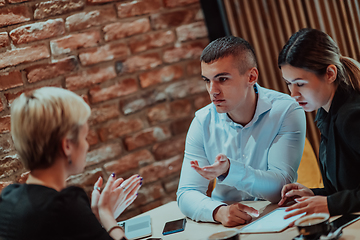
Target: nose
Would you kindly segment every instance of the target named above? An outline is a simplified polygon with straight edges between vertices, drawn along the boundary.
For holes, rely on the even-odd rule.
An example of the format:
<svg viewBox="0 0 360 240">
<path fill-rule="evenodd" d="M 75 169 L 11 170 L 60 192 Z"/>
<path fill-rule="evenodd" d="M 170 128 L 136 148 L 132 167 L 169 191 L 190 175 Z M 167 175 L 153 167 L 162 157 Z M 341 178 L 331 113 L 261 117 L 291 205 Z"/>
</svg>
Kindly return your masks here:
<svg viewBox="0 0 360 240">
<path fill-rule="evenodd" d="M 208 88 L 208 91 L 210 95 L 217 95 L 221 92 L 220 91 L 218 84 L 214 81 L 210 81 Z"/>
<path fill-rule="evenodd" d="M 289 89 L 291 94 L 289 95 L 293 98 L 296 99 L 300 97 L 300 93 L 295 85 L 294 87 L 292 83 L 291 85 L 288 86 Z"/>
</svg>

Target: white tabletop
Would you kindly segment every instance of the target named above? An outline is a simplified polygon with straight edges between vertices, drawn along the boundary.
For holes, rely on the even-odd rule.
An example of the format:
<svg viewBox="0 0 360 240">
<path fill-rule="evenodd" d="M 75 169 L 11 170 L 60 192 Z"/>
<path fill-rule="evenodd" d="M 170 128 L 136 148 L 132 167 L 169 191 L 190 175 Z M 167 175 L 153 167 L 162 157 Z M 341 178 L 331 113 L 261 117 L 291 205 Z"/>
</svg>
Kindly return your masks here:
<svg viewBox="0 0 360 240">
<path fill-rule="evenodd" d="M 206 240 L 208 236 L 214 233 L 231 229 L 232 228 L 225 227 L 220 224 L 212 223 L 197 222 L 193 221 L 188 218 L 186 224 L 185 231 L 168 235 L 162 235 L 163 228 L 166 222 L 184 218 L 185 216 L 178 207 L 176 202 L 174 201 L 153 209 L 138 216 L 150 215 L 152 222 L 152 229 L 153 233 L 151 237 L 156 238 L 161 238 L 164 240 Z M 298 235 L 297 229 L 293 227 L 285 230 L 279 233 L 251 234 L 241 234 L 239 239 L 253 240 L 260 239 L 273 240 L 286 239 L 290 240 L 294 237 Z M 340 240 L 360 240 L 360 220 L 343 229 L 343 234 Z M 276 204 L 271 204 L 266 201 L 253 201 L 249 202 L 241 202 L 258 210 L 261 217 L 278 207 Z M 239 229 L 246 225 L 235 227 Z"/>
</svg>

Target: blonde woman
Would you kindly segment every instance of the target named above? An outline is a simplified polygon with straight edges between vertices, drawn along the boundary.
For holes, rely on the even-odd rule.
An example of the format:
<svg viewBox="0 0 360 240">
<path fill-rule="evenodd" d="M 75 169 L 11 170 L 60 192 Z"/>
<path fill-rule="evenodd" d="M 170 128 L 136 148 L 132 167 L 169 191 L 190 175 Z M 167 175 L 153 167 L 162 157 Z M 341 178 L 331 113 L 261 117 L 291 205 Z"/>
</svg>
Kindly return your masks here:
<svg viewBox="0 0 360 240">
<path fill-rule="evenodd" d="M 90 108 L 81 97 L 67 90 L 51 87 L 44 87 L 22 95 L 14 101 L 11 107 L 11 132 L 15 147 L 25 167 L 31 171 L 25 184 L 12 184 L 3 190 L 0 197 L 0 239 L 34 239 L 38 240 L 43 239 L 126 239 L 123 230 L 117 226 L 116 217 L 131 203 L 135 200 L 142 178 L 136 174 L 127 180 L 116 179 L 114 173 L 110 176 L 102 192 L 101 187 L 103 179 L 99 178 L 94 187 L 91 206 L 84 190 L 76 186 L 66 187 L 66 180 L 70 175 L 81 173 L 84 169 L 86 161 L 86 154 L 89 146 L 86 140 L 89 128 L 87 122 L 91 112 Z"/>
<path fill-rule="evenodd" d="M 324 183 L 324 188 L 316 189 L 309 189 L 297 183 L 289 184 L 284 186 L 281 193 L 282 198 L 278 205 L 283 206 L 290 200 L 295 200 L 297 203 L 288 208 L 288 211 L 296 209 L 293 213 L 287 215 L 286 218 L 303 212 L 308 214 L 322 212 L 337 215 L 360 211 L 360 127 L 360 64 L 353 59 L 341 55 L 338 47 L 331 37 L 325 33 L 314 29 L 302 29 L 293 35 L 285 45 L 280 53 L 278 61 L 283 77 L 291 92 L 291 96 L 308 112 L 317 110 L 316 122 L 321 134 L 319 157 L 321 171 Z"/>
</svg>

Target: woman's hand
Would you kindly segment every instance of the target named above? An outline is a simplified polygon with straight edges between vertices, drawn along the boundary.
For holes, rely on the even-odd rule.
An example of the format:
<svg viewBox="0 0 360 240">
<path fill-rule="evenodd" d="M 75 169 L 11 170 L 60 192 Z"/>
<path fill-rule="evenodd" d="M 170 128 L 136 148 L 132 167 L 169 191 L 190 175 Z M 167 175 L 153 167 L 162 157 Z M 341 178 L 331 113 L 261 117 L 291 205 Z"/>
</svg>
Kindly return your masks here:
<svg viewBox="0 0 360 240">
<path fill-rule="evenodd" d="M 281 196 L 282 198 L 278 204 L 279 206 L 283 206 L 287 204 L 289 202 L 293 201 L 298 198 L 305 196 L 314 196 L 314 193 L 308 188 L 298 183 L 290 183 L 292 184 L 287 184 L 283 186 L 281 193 Z"/>
<path fill-rule="evenodd" d="M 91 203 L 91 207 L 92 211 L 97 218 L 99 220 L 100 220 L 99 215 L 98 208 L 98 204 L 100 196 L 100 191 L 103 181 L 102 177 L 100 176 L 97 181 L 94 185 L 93 192 L 92 190 Z"/>
<path fill-rule="evenodd" d="M 142 178 L 138 175 L 134 175 L 124 181 L 121 177 L 121 182 L 119 179 L 115 181 L 114 185 L 112 190 L 115 191 L 119 188 L 123 190 L 123 194 L 119 194 L 118 198 L 114 206 L 113 211 L 114 216 L 115 220 L 137 197 L 137 193 L 139 189 L 142 184 Z"/>
<path fill-rule="evenodd" d="M 295 199 L 297 203 L 287 208 L 286 211 L 290 211 L 295 210 L 289 214 L 284 217 L 284 219 L 286 219 L 299 214 L 306 212 L 306 216 L 307 215 L 315 213 L 329 213 L 327 202 L 327 197 L 325 196 L 307 196 Z"/>
</svg>

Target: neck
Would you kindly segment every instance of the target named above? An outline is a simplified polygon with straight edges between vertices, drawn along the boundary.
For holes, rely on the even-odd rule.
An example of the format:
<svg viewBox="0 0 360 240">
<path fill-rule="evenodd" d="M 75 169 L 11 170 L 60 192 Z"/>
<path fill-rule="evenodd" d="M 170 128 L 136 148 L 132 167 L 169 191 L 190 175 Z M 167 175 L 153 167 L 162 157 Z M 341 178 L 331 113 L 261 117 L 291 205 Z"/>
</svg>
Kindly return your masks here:
<svg viewBox="0 0 360 240">
<path fill-rule="evenodd" d="M 255 114 L 257 103 L 258 95 L 259 94 L 255 93 L 254 89 L 251 89 L 248 94 L 247 98 L 242 107 L 236 110 L 237 111 L 228 112 L 228 116 L 236 123 L 243 125 L 241 126 L 246 126 L 253 118 Z"/>
<path fill-rule="evenodd" d="M 35 184 L 44 186 L 55 189 L 55 190 L 60 191 L 66 187 L 66 179 L 67 177 L 64 164 L 66 163 L 66 160 L 56 159 L 54 163 L 49 167 L 45 169 L 36 169 L 31 171 L 29 176 L 26 182 L 28 184 Z"/>
</svg>

